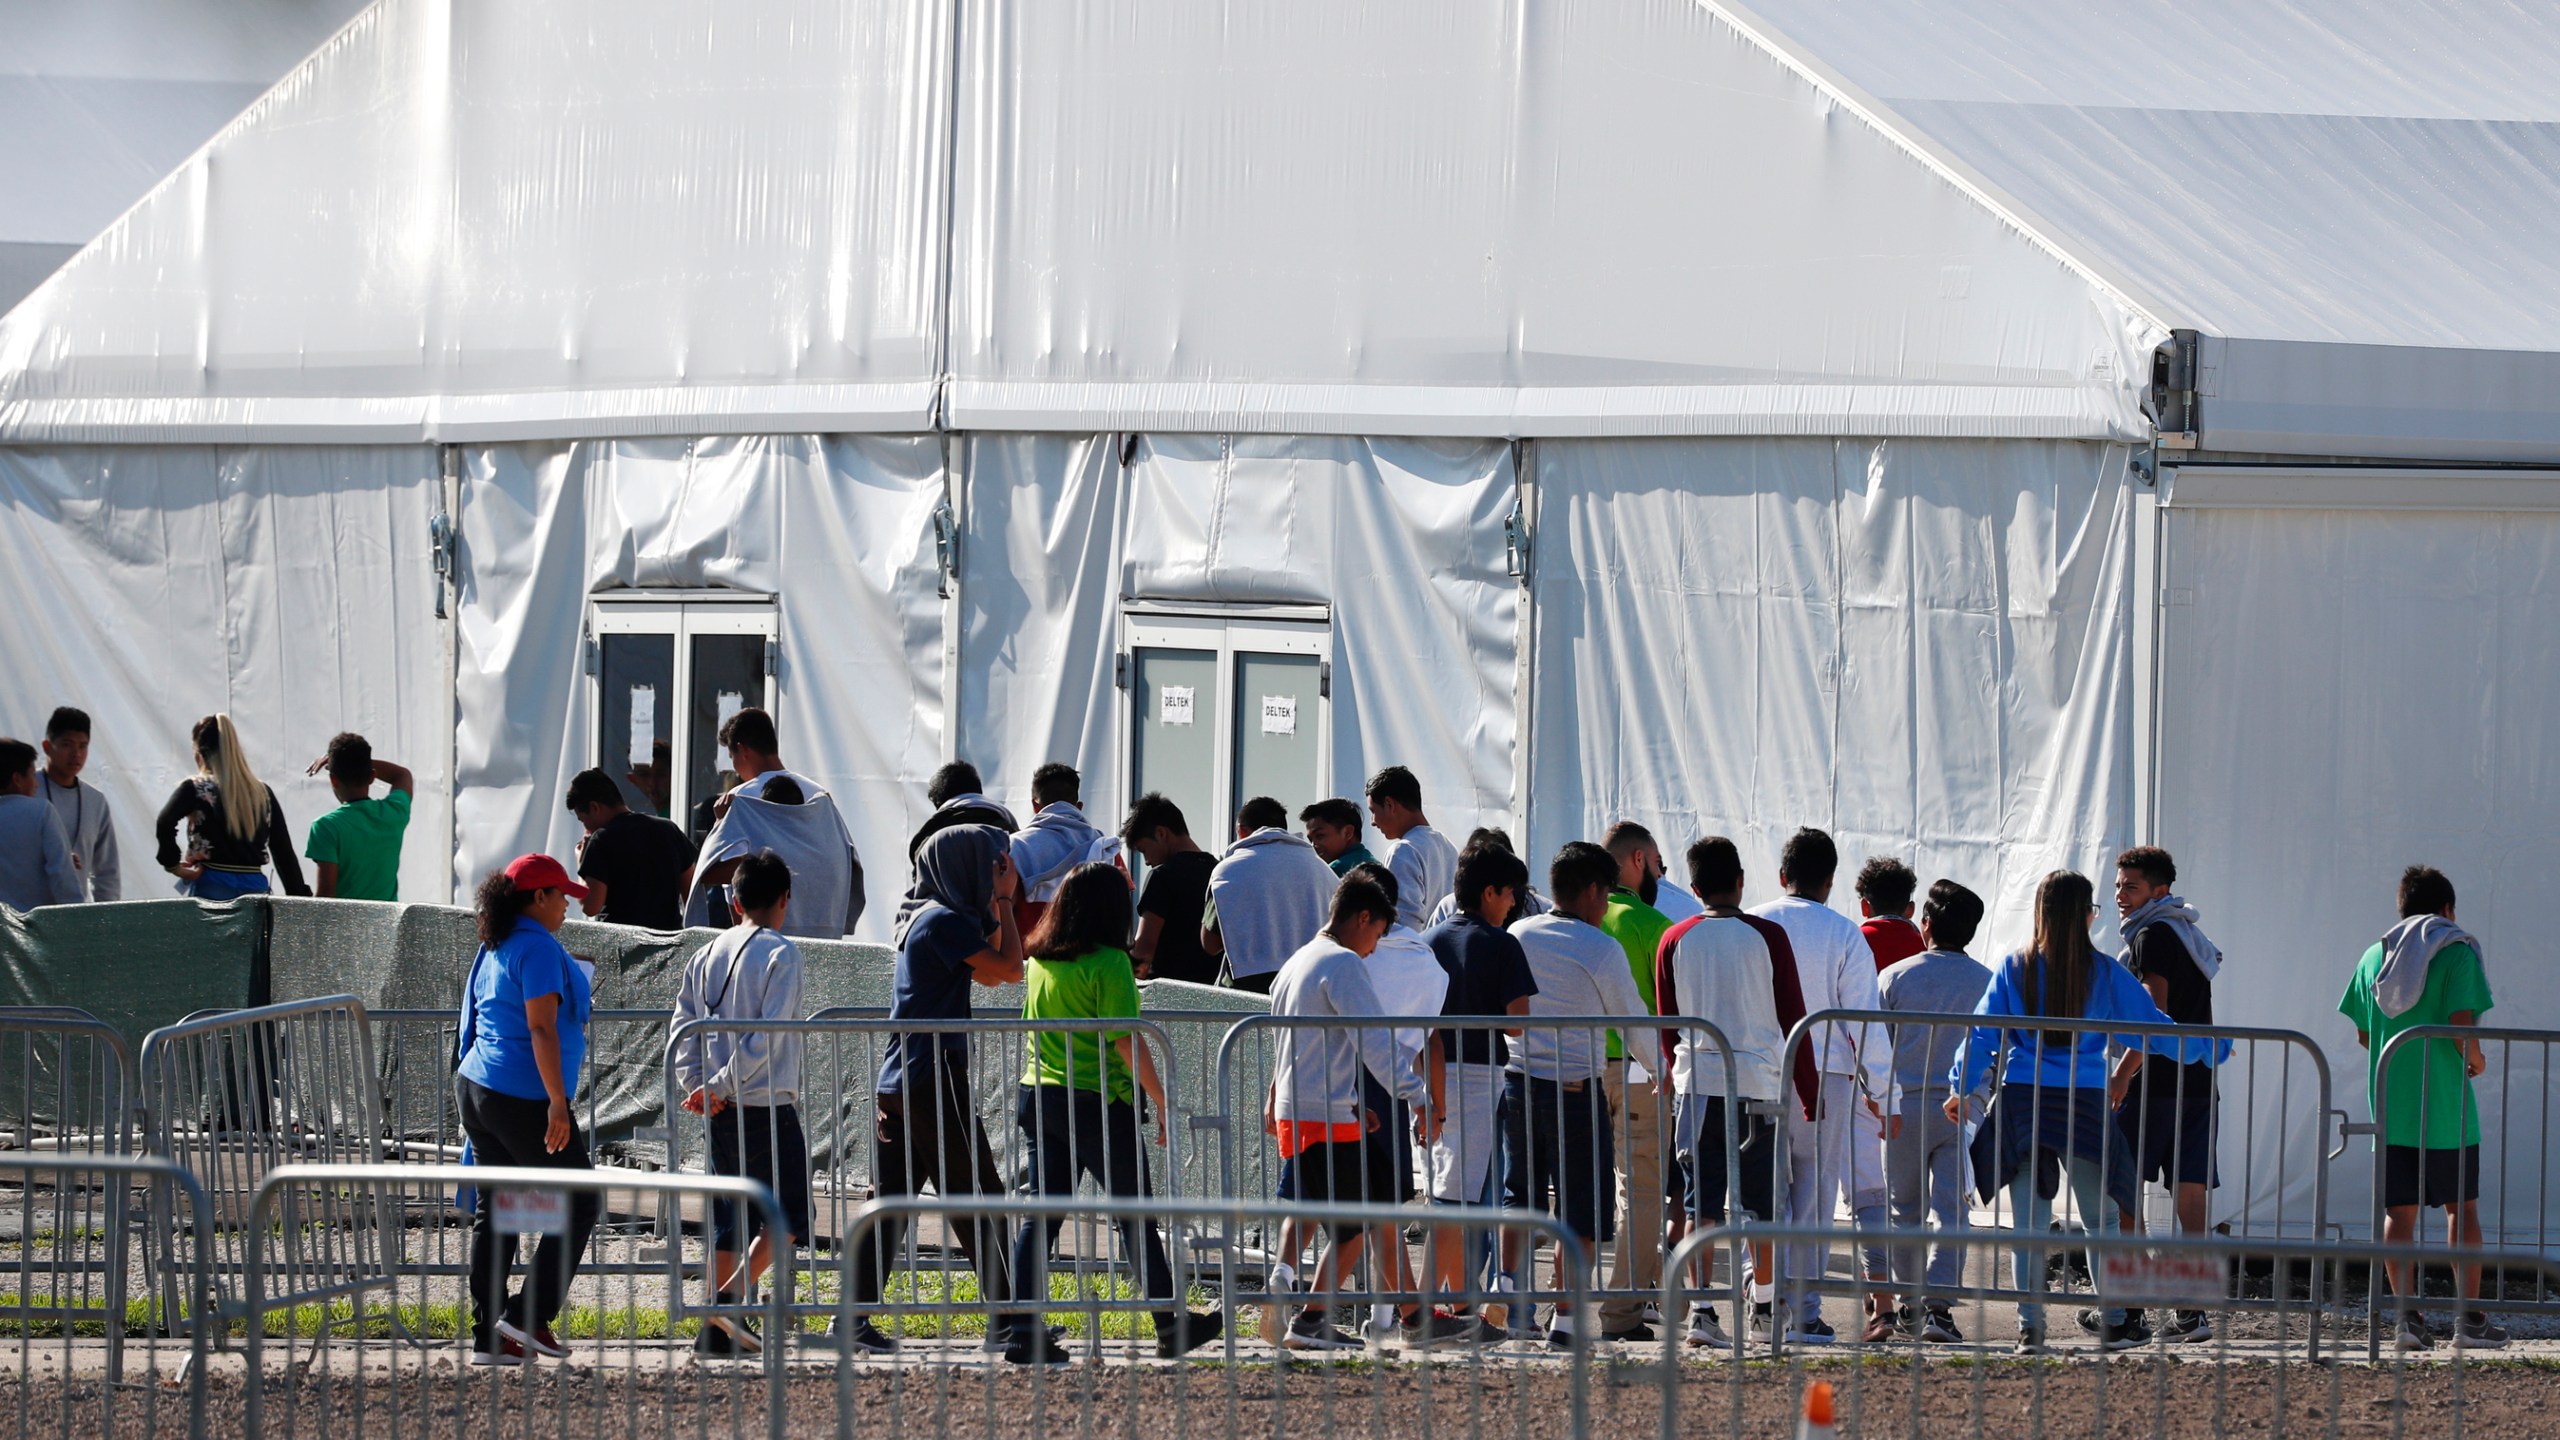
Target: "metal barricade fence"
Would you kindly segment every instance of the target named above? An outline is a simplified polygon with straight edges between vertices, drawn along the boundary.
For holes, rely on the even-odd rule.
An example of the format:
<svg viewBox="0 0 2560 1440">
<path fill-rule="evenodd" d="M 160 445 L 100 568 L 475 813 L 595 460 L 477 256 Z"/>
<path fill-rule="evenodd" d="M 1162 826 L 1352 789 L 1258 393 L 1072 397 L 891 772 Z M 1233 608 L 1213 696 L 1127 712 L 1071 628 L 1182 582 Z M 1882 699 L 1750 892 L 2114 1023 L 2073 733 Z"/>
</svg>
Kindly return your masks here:
<svg viewBox="0 0 2560 1440">
<path fill-rule="evenodd" d="M 87 1012 L 70 1007 L 0 1008 L 0 1141 L 0 1147 L 21 1150 L 50 1149 L 118 1154 L 131 1153 L 142 1104 L 133 1057 L 122 1035 Z"/>
<path fill-rule="evenodd" d="M 834 1328 L 847 1357 L 833 1372 L 839 1430 L 935 1436 L 1094 1434 L 1331 1437 L 1345 1429 L 1386 1440 L 1593 1435 L 1592 1340 L 1581 1334 L 1559 1348 L 1510 1346 L 1499 1331 L 1445 1314 L 1444 1304 L 1481 1312 L 1499 1297 L 1479 1285 L 1460 1292 L 1351 1282 L 1275 1293 L 1232 1249 L 1202 1267 L 1131 1266 L 1126 1251 L 1145 1253 L 1156 1233 L 1269 1231 L 1294 1222 L 1346 1246 L 1404 1245 L 1402 1227 L 1427 1214 L 1409 1206 L 962 1197 L 876 1201 L 859 1209 L 846 1247 Z M 1579 1239 L 1549 1216 L 1477 1211 L 1466 1223 L 1555 1248 L 1574 1277 L 1590 1273 Z M 1012 1236 L 1007 1262 L 987 1268 L 914 1247 L 906 1237 L 932 1223 Z M 1587 1314 L 1595 1297 L 1579 1279 L 1557 1298 Z M 1379 1306 L 1395 1310 L 1391 1332 L 1361 1323 Z M 879 1257 L 886 1283 L 863 1284 L 859 1269 Z"/>
<path fill-rule="evenodd" d="M 349 995 L 205 1015 L 154 1031 L 145 1038 L 140 1060 L 147 1118 L 146 1148 L 192 1174 L 205 1191 L 213 1223 L 209 1229 L 169 1227 L 151 1239 L 172 1311 L 192 1323 L 201 1306 L 168 1294 L 170 1278 L 200 1259 L 226 1312 L 237 1311 L 237 1276 L 274 1237 L 246 1225 L 252 1200 L 270 1170 L 289 1163 L 366 1163 L 379 1157 L 381 1128 L 371 1035 L 362 1004 Z"/>
<path fill-rule="evenodd" d="M 1148 1010 L 1144 1017 L 1163 1028 L 1179 1061 L 1167 1082 L 1175 1121 L 1187 1142 L 1170 1193 L 1192 1200 L 1226 1199 L 1224 1124 L 1219 1108 L 1217 1055 L 1229 1031 L 1248 1015 L 1234 1012 Z M 1239 1076 L 1239 1082 L 1248 1086 L 1267 1082 L 1267 1075 Z"/>
<path fill-rule="evenodd" d="M 785 1219 L 767 1187 L 741 1180 L 617 1170 L 367 1164 L 283 1166 L 267 1173 L 252 1200 L 249 1223 L 286 1239 L 251 1251 L 241 1310 L 249 1374 L 235 1422 L 229 1391 L 218 1397 L 217 1427 L 254 1436 L 471 1428 L 572 1437 L 782 1433 L 785 1363 L 804 1340 L 793 1332 L 781 1301 L 802 1283 L 787 1245 L 775 1249 L 768 1301 L 737 1296 L 722 1304 L 669 1289 L 676 1260 L 648 1257 L 638 1233 L 580 1246 L 573 1232 L 599 1218 L 649 1215 L 664 1196 L 743 1208 L 747 1227 L 779 1231 Z M 465 1275 L 428 1274 L 369 1253 L 363 1237 L 383 1209 L 450 1215 L 463 1189 L 486 1201 L 507 1274 L 505 1309 L 483 1316 Z M 560 1236 L 575 1256 L 574 1275 L 559 1287 L 539 1248 L 519 1257 L 518 1235 Z M 535 1341 L 556 1341 L 558 1353 L 509 1353 L 501 1319 Z M 739 1333 L 754 1337 L 758 1353 L 744 1355 Z"/>
<path fill-rule="evenodd" d="M 76 1152 L 0 1155 L 0 1187 L 1 1205 L 16 1222 L 14 1233 L 0 1231 L 0 1262 L 11 1272 L 0 1296 L 0 1336 L 15 1340 L 17 1430 L 22 1439 L 36 1430 L 157 1436 L 173 1428 L 174 1390 L 184 1390 L 186 1435 L 203 1436 L 205 1326 L 182 1326 L 149 1298 L 153 1290 L 135 1264 L 131 1233 L 209 1221 L 204 1192 L 193 1177 L 163 1158 Z M 207 1284 L 199 1262 L 176 1293 L 201 1296 Z M 189 1338 L 174 1348 L 163 1338 L 182 1330 Z"/>
<path fill-rule="evenodd" d="M 852 1210 L 866 1198 L 910 1192 L 928 1181 L 942 1194 L 976 1186 L 991 1194 L 1117 1182 L 1143 1187 L 1144 1197 L 1172 1195 L 1186 1145 L 1179 1117 L 1151 1104 L 1142 1084 L 1132 1079 L 1126 1106 L 1104 1103 L 1101 1075 L 1073 1073 L 1088 1057 L 1073 1037 L 1127 1036 L 1142 1044 L 1169 1094 L 1181 1075 L 1166 1031 L 1150 1019 L 910 1021 L 832 1011 L 804 1021 L 692 1020 L 671 1036 L 664 1057 L 663 1086 L 670 1150 L 680 1168 L 694 1173 L 804 1151 L 812 1183 L 812 1231 L 801 1239 L 812 1251 L 844 1244 Z M 788 1117 L 777 1107 L 731 1108 L 718 1117 L 689 1113 L 679 1071 L 689 1053 L 722 1037 L 796 1038 L 801 1050 L 799 1102 Z M 884 1103 L 878 1076 L 903 1036 L 909 1058 L 901 1094 Z M 1036 1052 L 1066 1070 L 1070 1085 L 1024 1084 Z M 823 1313 L 833 1301 L 815 1292 L 794 1301 L 795 1313 Z M 669 1213 L 660 1228 L 671 1236 L 703 1219 Z M 967 1174 L 951 1174 L 944 1157 L 967 1160 Z"/>
<path fill-rule="evenodd" d="M 2393 1240 L 2390 1209 L 2417 1208 L 2409 1239 L 2447 1221 L 2444 1203 L 2469 1201 L 2472 1232 L 2456 1241 L 2546 1260 L 2556 1255 L 2550 1215 L 2560 1196 L 2553 1191 L 2552 1062 L 2560 1031 L 2465 1025 L 2422 1025 L 2401 1030 L 2371 1055 L 2368 1090 L 2374 1121 L 2346 1127 L 2350 1134 L 2372 1139 L 2370 1234 L 2377 1241 Z M 2446 1279 L 2495 1291 L 2512 1307 L 2560 1313 L 2560 1292 L 2536 1281 L 2514 1294 L 2523 1283 L 2510 1266 L 2494 1264 L 2476 1277 L 2456 1272 Z M 2386 1276 L 2362 1275 L 2370 1291 L 2368 1348 L 2378 1354 L 2388 1307 L 2381 1298 L 2390 1285 Z M 2475 1073 L 2467 1061 L 2476 1045 L 2482 1062 Z"/>
<path fill-rule="evenodd" d="M 2540 1364 L 2488 1364 L 2486 1353 L 2447 1345 L 2428 1353 L 2397 1353 L 2377 1368 L 2337 1364 L 2329 1311 L 2302 1285 L 2280 1291 L 2273 1306 L 2246 1306 L 2230 1297 L 2226 1277 L 2242 1272 L 2313 1273 L 2347 1264 L 2499 1262 L 2497 1254 L 2274 1237 L 2146 1237 L 1967 1228 L 1932 1232 L 1928 1240 L 1957 1256 L 1961 1285 L 1906 1291 L 1894 1334 L 1874 1342 L 1820 1346 L 1786 1343 L 1783 1314 L 1736 1314 L 1720 1345 L 1665 1338 L 1647 1367 L 1660 1392 L 1660 1440 L 1712 1430 L 1735 1435 L 1787 1433 L 1816 1383 L 1824 1384 L 1839 1435 L 2104 1437 L 2108 1440 L 2232 1435 L 2465 1434 L 2466 1421 L 2500 1420 L 2493 1433 L 2533 1434 L 2549 1388 Z M 1750 1224 L 1696 1231 L 1674 1252 L 1661 1303 L 1667 1316 L 1716 1299 L 1693 1283 L 1716 1251 L 1814 1242 L 1899 1243 L 1904 1231 Z M 2162 1330 L 2109 1336 L 2069 1317 L 2080 1306 L 2099 1318 L 2198 1312 L 2208 1324 L 2183 1341 Z M 2030 1338 L 2024 1305 L 2042 1306 L 2041 1332 Z M 2043 1288 L 2047 1275 L 2085 1275 L 2088 1280 Z M 2519 1307 L 2490 1301 L 2492 1313 Z"/>
<path fill-rule="evenodd" d="M 1777 1196 L 1789 1224 L 1812 1229 L 1845 1215 L 1869 1230 L 1944 1223 L 1957 1206 L 1970 1224 L 2014 1227 L 2023 1194 L 2034 1225 L 2105 1232 L 2123 1228 L 2315 1239 L 2328 1234 L 2330 1075 L 2325 1055 L 2307 1036 L 2288 1030 L 2047 1019 L 1838 1009 L 1809 1013 L 1788 1032 L 1781 1073 L 1791 1073 L 1799 1051 L 1813 1045 L 1822 1088 L 1820 1120 L 1792 1118 L 1778 1152 Z M 1894 1248 L 1874 1241 L 1849 1254 L 1850 1277 L 1831 1278 L 1831 1246 L 1806 1240 L 1780 1262 L 1801 1321 L 1818 1318 L 1821 1294 L 1870 1296 L 1898 1282 Z M 2083 1036 L 2103 1031 L 2110 1088 L 2072 1084 L 2073 1051 Z M 2304 1144 L 2262 1144 L 2258 1115 L 2265 1104 L 2279 1115 L 2311 1116 Z M 1961 1052 L 1974 1079 L 1958 1118 L 1949 1117 L 1947 1075 Z M 2148 1053 L 2130 1076 L 2119 1074 L 2128 1050 L 2153 1044 L 2175 1054 Z M 1986 1060 L 1967 1053 L 1977 1028 L 1995 1034 Z M 1894 1079 L 1902 1056 L 1916 1060 L 1921 1085 Z M 2031 1164 L 2038 1182 L 2022 1192 L 2010 1171 Z M 2033 1079 L 2008 1080 L 2015 1060 L 2032 1066 Z M 2284 1199 L 2299 1188 L 2309 1192 L 2303 1207 L 2288 1211 Z M 2335 1278 L 2314 1273 L 2312 1304 Z M 2251 1289 L 2270 1288 L 2284 1277 L 2252 1276 Z M 2270 1296 L 2240 1296 L 2234 1303 L 2275 1303 Z M 2221 1160 L 2237 1153 L 2236 1180 Z M 1886 1093 L 1874 1093 L 1879 1064 Z"/>
<path fill-rule="evenodd" d="M 1306 1190 L 1310 1182 L 1289 1152 L 1320 1132 L 1285 1128 L 1319 1121 L 1349 1123 L 1339 1116 L 1279 1116 L 1266 1104 L 1286 1082 L 1311 1100 L 1323 1092 L 1323 1075 L 1357 1074 L 1364 1096 L 1362 1127 L 1381 1153 L 1365 1178 L 1325 1173 L 1311 1198 L 1362 1201 L 1427 1198 L 1433 1207 L 1470 1206 L 1552 1214 L 1583 1237 L 1598 1270 L 1588 1278 L 1601 1310 L 1580 1322 L 1596 1334 L 1639 1334 L 1658 1288 L 1665 1236 L 1683 1228 L 1693 1171 L 1701 1184 L 1739 1175 L 1743 1123 L 1725 1124 L 1721 1098 L 1739 1091 L 1736 1064 L 1721 1030 L 1700 1016 L 1499 1016 L 1430 1018 L 1247 1016 L 1221 1042 L 1217 1063 L 1222 1188 L 1238 1199 Z M 1531 1304 L 1553 1304 L 1562 1283 L 1538 1284 L 1533 1253 L 1519 1252 L 1516 1235 L 1510 1248 L 1436 1249 L 1429 1259 L 1445 1285 L 1488 1274 L 1516 1285 Z M 1250 1261 L 1299 1268 L 1308 1237 L 1301 1226 L 1235 1237 Z M 1376 1081 L 1381 1066 L 1412 1066 L 1442 1105 L 1434 1127 Z M 1712 1068 L 1687 1098 L 1673 1093 L 1665 1037 Z M 1605 1058 L 1609 1033 L 1622 1035 L 1626 1059 Z M 1694 1165 L 1702 1137 L 1712 1163 Z M 1745 1100 L 1742 1111 L 1757 1116 L 1764 1102 Z"/>
<path fill-rule="evenodd" d="M 88 1012 L 71 1007 L 0 1007 L 0 1131 L 0 1148 L 130 1154 L 141 1106 L 133 1058 L 123 1036 Z"/>
</svg>

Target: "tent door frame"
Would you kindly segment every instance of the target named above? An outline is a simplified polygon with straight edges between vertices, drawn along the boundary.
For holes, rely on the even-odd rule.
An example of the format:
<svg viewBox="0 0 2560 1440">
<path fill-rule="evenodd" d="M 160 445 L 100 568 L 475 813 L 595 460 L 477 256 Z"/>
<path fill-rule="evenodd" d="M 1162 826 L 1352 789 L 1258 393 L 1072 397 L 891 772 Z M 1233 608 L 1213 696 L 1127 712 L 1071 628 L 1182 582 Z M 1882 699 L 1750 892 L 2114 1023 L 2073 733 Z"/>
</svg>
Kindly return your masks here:
<svg viewBox="0 0 2560 1440">
<path fill-rule="evenodd" d="M 771 711 L 779 698 L 779 609 L 776 596 L 755 591 L 635 590 L 591 595 L 587 637 L 590 714 L 594 717 L 589 754 L 610 773 L 620 773 L 610 762 L 618 751 L 605 732 L 606 698 L 601 649 L 604 638 L 613 635 L 664 635 L 672 642 L 673 667 L 667 732 L 673 762 L 667 818 L 683 826 L 695 800 L 687 758 L 693 751 L 693 641 L 698 637 L 729 635 L 760 637 L 765 642 L 761 692 L 748 702 Z"/>
</svg>

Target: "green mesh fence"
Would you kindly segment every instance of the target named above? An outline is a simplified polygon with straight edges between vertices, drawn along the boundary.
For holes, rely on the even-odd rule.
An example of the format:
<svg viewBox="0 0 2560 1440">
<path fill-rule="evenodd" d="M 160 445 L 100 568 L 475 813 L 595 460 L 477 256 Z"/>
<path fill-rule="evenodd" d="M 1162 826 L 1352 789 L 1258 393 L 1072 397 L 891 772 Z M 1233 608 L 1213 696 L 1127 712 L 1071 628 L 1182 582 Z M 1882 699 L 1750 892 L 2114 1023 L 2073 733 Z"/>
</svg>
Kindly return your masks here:
<svg viewBox="0 0 2560 1440">
<path fill-rule="evenodd" d="M 478 939 L 470 912 L 452 907 L 261 896 L 221 905 L 178 900 L 50 908 L 22 916 L 0 907 L 0 1006 L 74 1006 L 119 1029 L 137 1053 L 147 1031 L 200 1011 L 352 993 L 377 1015 L 377 1063 L 383 1084 L 382 1113 L 402 1138 L 425 1143 L 452 1142 L 449 1101 L 452 1020 Z M 596 964 L 595 1009 L 582 1090 L 593 1100 L 596 1139 L 613 1146 L 662 1121 L 662 1064 L 667 1024 L 685 962 L 716 932 L 655 933 L 572 920 L 560 934 L 569 951 Z M 1191 1118 L 1216 1113 L 1215 1060 L 1219 1039 L 1235 1018 L 1267 1010 L 1262 997 L 1162 980 L 1142 987 L 1144 1011 L 1167 1025 L 1173 1042 L 1174 1108 L 1188 1140 L 1180 1185 L 1185 1194 L 1211 1194 L 1218 1188 L 1216 1136 L 1188 1128 Z M 808 1012 L 840 1007 L 885 1012 L 893 999 L 895 954 L 887 947 L 848 941 L 802 941 Z M 1012 1077 L 988 1073 L 979 1105 L 991 1124 L 1002 1125 L 1012 1103 Z M 977 1013 L 991 1017 L 1020 1014 L 1020 985 L 976 992 Z M 1236 1078 L 1252 1122 L 1267 1078 L 1256 1048 Z M 849 1088 L 841 1103 L 869 1107 L 868 1091 Z M 1263 1193 L 1258 1175 L 1236 1177 L 1244 1193 Z"/>
</svg>

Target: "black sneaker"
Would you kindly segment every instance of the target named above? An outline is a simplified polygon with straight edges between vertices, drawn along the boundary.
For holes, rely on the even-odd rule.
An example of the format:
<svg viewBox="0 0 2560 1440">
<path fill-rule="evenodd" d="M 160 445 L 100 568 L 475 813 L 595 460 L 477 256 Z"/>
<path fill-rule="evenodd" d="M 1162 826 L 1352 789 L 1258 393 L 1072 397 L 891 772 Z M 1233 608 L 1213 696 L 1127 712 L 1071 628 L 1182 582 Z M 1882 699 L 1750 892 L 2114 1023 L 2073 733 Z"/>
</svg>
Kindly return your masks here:
<svg viewBox="0 0 2560 1440">
<path fill-rule="evenodd" d="M 1316 1352 L 1364 1349 L 1362 1340 L 1327 1322 L 1324 1311 L 1303 1309 L 1290 1323 L 1282 1338 L 1281 1344 L 1285 1349 Z"/>
<path fill-rule="evenodd" d="M 1158 1325 L 1156 1348 L 1160 1358 L 1177 1358 L 1220 1339 L 1225 1334 L 1226 1318 L 1223 1310 L 1203 1313 L 1185 1311 L 1177 1314 L 1170 1326 Z"/>
<path fill-rule="evenodd" d="M 1073 1364 L 1073 1356 L 1044 1328 L 1037 1328 L 1009 1342 L 1003 1352 L 1004 1361 L 1015 1365 L 1052 1367 Z"/>
<path fill-rule="evenodd" d="M 2102 1311 L 2097 1309 L 2081 1309 L 2077 1317 L 2079 1326 L 2086 1333 L 2103 1338 L 2109 1332 Z M 2130 1309 L 2125 1312 L 2124 1326 L 2139 1332 L 2145 1343 L 2151 1338 L 2152 1333 L 2146 1322 L 2145 1313 L 2142 1309 Z"/>
<path fill-rule="evenodd" d="M 2506 1329 L 2496 1324 L 2487 1314 L 2475 1312 L 2458 1320 L 2453 1343 L 2457 1349 L 2503 1349 L 2509 1342 L 2509 1335 Z"/>
<path fill-rule="evenodd" d="M 735 1357 L 741 1353 L 729 1331 L 720 1325 L 704 1321 L 694 1341 L 693 1350 L 696 1355 L 719 1358 Z"/>
<path fill-rule="evenodd" d="M 1817 1317 L 1811 1320 L 1799 1321 L 1793 1332 L 1793 1337 L 1799 1344 L 1827 1345 L 1836 1342 L 1836 1332 L 1828 1322 Z"/>
<path fill-rule="evenodd" d="M 2172 1343 L 2198 1342 L 2211 1340 L 2215 1332 L 2209 1316 L 2205 1311 L 2177 1311 L 2172 1320 L 2159 1331 L 2160 1337 Z"/>
<path fill-rule="evenodd" d="M 1918 1333 L 1923 1343 L 1953 1344 L 1963 1342 L 1964 1336 L 1957 1326 L 1949 1309 L 1937 1306 L 1928 1306 L 1921 1320 Z"/>
<path fill-rule="evenodd" d="M 1656 1332 L 1643 1322 L 1639 1321 L 1623 1329 L 1603 1331 L 1601 1338 L 1607 1341 L 1630 1343 L 1650 1343 L 1657 1339 Z"/>
<path fill-rule="evenodd" d="M 896 1340 L 882 1332 L 867 1317 L 856 1320 L 845 1340 L 845 1347 L 848 1352 L 873 1355 L 894 1355 L 898 1348 Z"/>
<path fill-rule="evenodd" d="M 2149 1343 L 2153 1337 L 2147 1326 L 2130 1316 L 2122 1323 L 2102 1326 L 2099 1337 L 2099 1348 L 2102 1353 L 2110 1353 L 2137 1348 Z"/>
<path fill-rule="evenodd" d="M 2394 1348 L 2402 1352 L 2432 1350 L 2436 1342 L 2430 1328 L 2419 1313 L 2413 1311 L 2403 1314 L 2394 1333 Z"/>
<path fill-rule="evenodd" d="M 1430 1310 L 1400 1324 L 1400 1336 L 1406 1346 L 1418 1349 L 1429 1349 L 1448 1344 L 1485 1343 L 1481 1338 L 1488 1328 L 1472 1315 L 1463 1316 L 1440 1310 Z"/>
<path fill-rule="evenodd" d="M 2046 1331 L 2041 1324 L 2021 1325 L 2015 1345 L 2015 1354 L 2022 1356 L 2044 1355 L 2048 1350 Z"/>
</svg>

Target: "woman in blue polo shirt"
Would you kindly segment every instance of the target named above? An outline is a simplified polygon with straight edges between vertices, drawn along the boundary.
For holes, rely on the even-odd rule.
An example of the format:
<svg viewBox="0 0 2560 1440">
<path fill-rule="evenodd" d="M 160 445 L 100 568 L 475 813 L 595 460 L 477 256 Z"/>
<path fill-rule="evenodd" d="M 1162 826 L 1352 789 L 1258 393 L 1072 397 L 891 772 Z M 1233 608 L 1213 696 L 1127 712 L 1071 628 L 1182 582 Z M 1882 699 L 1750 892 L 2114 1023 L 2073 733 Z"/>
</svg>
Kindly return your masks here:
<svg viewBox="0 0 2560 1440">
<path fill-rule="evenodd" d="M 475 901 L 481 945 L 471 964 L 460 1020 L 456 1090 L 460 1119 L 478 1165 L 583 1169 L 590 1167 L 587 1137 L 577 1129 L 571 1109 L 586 1045 L 591 996 L 587 975 L 556 939 L 570 900 L 586 893 L 551 856 L 526 854 L 484 880 Z M 491 1192 L 478 1193 L 471 1243 L 473 1365 L 518 1365 L 533 1355 L 564 1358 L 568 1353 L 551 1331 L 601 1209 L 601 1197 L 592 1191 L 570 1193 L 567 1232 L 542 1239 L 522 1292 L 510 1300 L 506 1291 L 516 1256 L 516 1236 L 495 1229 Z"/>
</svg>

